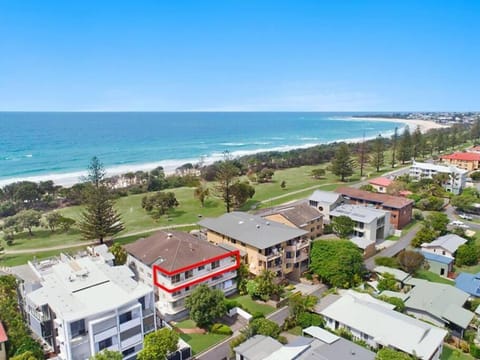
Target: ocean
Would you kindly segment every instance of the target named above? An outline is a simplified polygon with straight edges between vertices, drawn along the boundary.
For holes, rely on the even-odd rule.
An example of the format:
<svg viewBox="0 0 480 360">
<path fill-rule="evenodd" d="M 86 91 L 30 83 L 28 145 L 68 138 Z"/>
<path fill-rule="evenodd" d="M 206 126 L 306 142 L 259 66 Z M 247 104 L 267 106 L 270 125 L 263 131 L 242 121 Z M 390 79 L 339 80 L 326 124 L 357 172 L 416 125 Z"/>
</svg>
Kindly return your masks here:
<svg viewBox="0 0 480 360">
<path fill-rule="evenodd" d="M 195 163 L 202 161 L 209 163 L 222 158 L 223 151 L 229 151 L 234 157 L 269 150 L 286 150 L 341 140 L 350 140 L 375 137 L 379 134 L 387 136 L 392 134 L 395 127 L 404 127 L 400 123 L 351 119 L 351 115 L 362 115 L 358 113 L 240 112 L 198 112 L 158 113 L 138 112 L 108 113 L 79 112 L 75 113 L 47 112 L 30 113 L 24 112 L 0 112 L 0 185 L 23 179 L 35 181 L 49 179 L 64 185 L 71 185 L 83 174 L 93 156 L 99 157 L 110 175 L 143 169 L 151 169 L 160 165 L 168 172 L 187 162 Z"/>
</svg>

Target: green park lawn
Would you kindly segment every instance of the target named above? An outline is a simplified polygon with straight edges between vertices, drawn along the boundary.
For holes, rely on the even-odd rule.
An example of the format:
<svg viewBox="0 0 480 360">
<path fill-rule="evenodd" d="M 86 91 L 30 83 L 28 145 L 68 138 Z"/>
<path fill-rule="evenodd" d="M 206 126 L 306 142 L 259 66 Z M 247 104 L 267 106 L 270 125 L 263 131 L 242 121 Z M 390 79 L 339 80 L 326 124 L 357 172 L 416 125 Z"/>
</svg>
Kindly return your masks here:
<svg viewBox="0 0 480 360">
<path fill-rule="evenodd" d="M 440 360 L 472 360 L 474 359 L 471 355 L 463 353 L 459 350 L 457 349 L 453 349 L 453 348 L 449 346 L 444 344 L 443 351 L 441 355 Z"/>
<path fill-rule="evenodd" d="M 263 315 L 267 315 L 275 311 L 275 308 L 269 305 L 259 303 L 251 299 L 252 298 L 248 295 L 236 295 L 230 298 L 230 299 L 234 300 L 241 304 L 244 309 L 252 315 L 256 313 L 262 313 Z"/>
<path fill-rule="evenodd" d="M 204 334 L 180 334 L 180 337 L 191 346 L 193 354 L 195 355 L 209 348 L 225 339 L 229 337 L 229 335 L 214 334 L 210 333 Z"/>
<path fill-rule="evenodd" d="M 455 281 L 447 279 L 427 270 L 418 270 L 415 277 L 433 282 L 441 283 L 446 284 L 453 285 Z"/>
</svg>

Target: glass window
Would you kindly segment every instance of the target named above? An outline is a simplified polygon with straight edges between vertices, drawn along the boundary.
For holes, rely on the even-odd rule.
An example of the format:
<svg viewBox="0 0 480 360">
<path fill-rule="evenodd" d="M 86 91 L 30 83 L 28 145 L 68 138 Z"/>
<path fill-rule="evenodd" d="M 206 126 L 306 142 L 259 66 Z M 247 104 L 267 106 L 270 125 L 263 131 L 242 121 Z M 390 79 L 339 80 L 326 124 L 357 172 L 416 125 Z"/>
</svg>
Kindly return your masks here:
<svg viewBox="0 0 480 360">
<path fill-rule="evenodd" d="M 211 263 L 213 264 L 211 265 L 212 269 L 218 268 L 220 265 L 220 261 L 218 260 Z"/>
<path fill-rule="evenodd" d="M 85 327 L 85 323 L 84 319 L 82 319 L 71 323 L 70 326 L 72 337 L 73 338 L 82 335 L 86 333 Z"/>
<path fill-rule="evenodd" d="M 99 351 L 101 351 L 113 345 L 112 338 L 108 338 L 103 340 L 98 343 L 99 345 Z"/>
<path fill-rule="evenodd" d="M 119 316 L 119 321 L 120 323 L 124 323 L 128 321 L 132 320 L 132 314 L 130 310 L 129 312 L 122 314 Z"/>
<path fill-rule="evenodd" d="M 171 281 L 173 284 L 179 282 L 180 280 L 180 274 L 177 274 L 171 277 Z"/>
</svg>

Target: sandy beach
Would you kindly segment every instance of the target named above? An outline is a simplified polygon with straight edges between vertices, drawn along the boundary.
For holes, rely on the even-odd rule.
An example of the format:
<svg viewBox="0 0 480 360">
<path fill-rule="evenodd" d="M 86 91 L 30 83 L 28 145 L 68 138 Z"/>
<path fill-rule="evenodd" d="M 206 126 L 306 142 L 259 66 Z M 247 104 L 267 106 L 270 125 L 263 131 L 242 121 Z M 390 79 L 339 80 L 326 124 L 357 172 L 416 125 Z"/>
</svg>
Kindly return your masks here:
<svg viewBox="0 0 480 360">
<path fill-rule="evenodd" d="M 448 125 L 442 124 L 437 123 L 433 121 L 418 119 L 405 119 L 397 118 L 363 117 L 353 117 L 348 120 L 365 121 L 365 120 L 370 121 L 395 122 L 396 122 L 408 125 L 411 132 L 415 130 L 418 127 L 420 127 L 421 132 L 424 133 L 432 129 L 435 129 L 448 127 Z"/>
</svg>

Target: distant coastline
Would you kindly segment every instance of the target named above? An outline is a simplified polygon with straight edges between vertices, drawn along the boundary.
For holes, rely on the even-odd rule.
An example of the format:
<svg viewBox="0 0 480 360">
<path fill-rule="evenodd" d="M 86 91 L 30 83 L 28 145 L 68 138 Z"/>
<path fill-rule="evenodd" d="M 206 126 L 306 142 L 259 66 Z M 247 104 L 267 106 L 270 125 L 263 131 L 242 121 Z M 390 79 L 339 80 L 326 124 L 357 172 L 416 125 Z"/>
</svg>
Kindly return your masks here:
<svg viewBox="0 0 480 360">
<path fill-rule="evenodd" d="M 416 119 L 388 118 L 390 117 L 370 117 L 356 116 L 351 118 L 348 120 L 355 121 L 362 121 L 366 120 L 368 121 L 391 122 L 396 122 L 404 124 L 409 126 L 410 131 L 414 131 L 417 127 L 420 127 L 421 132 L 424 133 L 430 130 L 448 127 L 448 125 L 436 123 L 436 122 L 428 120 Z"/>
</svg>

